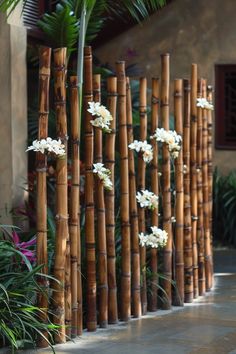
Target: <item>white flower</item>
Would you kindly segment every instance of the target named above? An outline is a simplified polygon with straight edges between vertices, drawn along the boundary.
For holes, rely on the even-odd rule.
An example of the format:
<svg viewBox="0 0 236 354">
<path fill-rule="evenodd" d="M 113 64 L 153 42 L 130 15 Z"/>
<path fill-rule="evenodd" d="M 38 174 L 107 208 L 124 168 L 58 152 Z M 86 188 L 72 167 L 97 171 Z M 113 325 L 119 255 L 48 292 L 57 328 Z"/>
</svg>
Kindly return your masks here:
<svg viewBox="0 0 236 354">
<path fill-rule="evenodd" d="M 161 142 L 167 144 L 169 152 L 170 152 L 172 158 L 174 158 L 174 159 L 178 157 L 180 149 L 181 149 L 182 138 L 181 136 L 177 134 L 175 130 L 170 130 L 168 131 L 163 128 L 157 128 L 153 136 L 149 137 L 152 139 L 156 139 L 156 141 Z"/>
<path fill-rule="evenodd" d="M 168 236 L 168 235 L 165 230 L 162 230 L 157 227 L 157 226 L 153 226 L 151 227 L 152 233 L 145 235 L 143 233 L 139 234 L 140 244 L 142 247 L 147 246 L 149 246 L 153 248 L 158 248 L 163 247 L 167 244 Z"/>
<path fill-rule="evenodd" d="M 153 149 L 151 144 L 147 143 L 147 140 L 143 141 L 133 140 L 135 141 L 127 146 L 132 150 L 135 150 L 136 152 L 140 152 L 144 153 L 142 155 L 144 162 L 148 163 L 152 161 L 153 157 Z"/>
<path fill-rule="evenodd" d="M 102 105 L 98 102 L 88 102 L 89 108 L 87 109 L 93 116 L 97 116 L 96 117 L 95 119 L 90 121 L 90 122 L 93 126 L 101 128 L 103 131 L 107 132 L 111 132 L 110 125 L 111 120 L 113 120 L 113 118 L 110 113 L 106 108 L 106 107 Z"/>
<path fill-rule="evenodd" d="M 53 140 L 52 138 L 48 137 L 49 138 L 38 140 L 34 140 L 32 144 L 32 145 L 27 148 L 26 152 L 32 150 L 37 152 L 41 152 L 43 154 L 47 154 L 52 153 L 56 155 L 61 156 L 65 155 L 65 147 L 62 143 L 60 139 L 58 140 Z"/>
<path fill-rule="evenodd" d="M 214 108 L 214 106 L 209 102 L 208 102 L 206 98 L 197 98 L 197 102 L 196 106 L 205 109 L 213 110 Z"/>
<path fill-rule="evenodd" d="M 139 234 L 140 245 L 143 247 L 145 246 L 148 238 L 148 235 L 144 235 L 143 231 L 142 233 Z"/>
<path fill-rule="evenodd" d="M 171 218 L 171 222 L 174 223 L 176 223 L 176 219 L 173 215 Z"/>
<path fill-rule="evenodd" d="M 140 192 L 137 192 L 136 198 L 141 207 L 146 207 L 153 210 L 154 208 L 155 210 L 158 206 L 159 197 L 152 192 L 147 190 L 141 190 L 141 194 Z"/>
<path fill-rule="evenodd" d="M 113 187 L 112 182 L 110 179 L 110 175 L 111 173 L 109 169 L 105 168 L 103 163 L 97 163 L 92 165 L 94 166 L 93 173 L 97 174 L 98 177 L 101 181 L 105 189 L 112 190 Z"/>
</svg>

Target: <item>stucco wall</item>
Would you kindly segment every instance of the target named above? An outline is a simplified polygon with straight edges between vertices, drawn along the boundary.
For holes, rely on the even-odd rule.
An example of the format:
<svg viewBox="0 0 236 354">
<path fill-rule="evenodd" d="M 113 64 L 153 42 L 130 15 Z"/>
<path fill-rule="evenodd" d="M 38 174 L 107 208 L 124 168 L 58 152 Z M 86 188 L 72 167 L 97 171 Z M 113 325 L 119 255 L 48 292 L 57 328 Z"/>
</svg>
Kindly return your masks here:
<svg viewBox="0 0 236 354">
<path fill-rule="evenodd" d="M 113 66 L 116 60 L 121 59 L 127 61 L 127 65 L 134 63 L 138 63 L 141 69 L 143 75 L 147 75 L 150 84 L 151 76 L 160 76 L 160 53 L 170 52 L 171 58 L 171 79 L 178 78 L 189 78 L 191 62 L 199 64 L 199 74 L 203 77 L 207 79 L 209 84 L 214 84 L 214 68 L 215 64 L 224 63 L 236 63 L 236 52 L 235 48 L 236 42 L 236 0 L 213 0 L 209 1 L 203 0 L 173 0 L 173 2 L 167 6 L 160 12 L 154 15 L 148 20 L 144 22 L 142 26 L 138 25 L 96 50 L 96 54 L 101 61 L 105 63 L 107 62 Z M 215 166 L 219 166 L 222 171 L 226 173 L 231 169 L 236 167 L 236 152 L 230 151 L 215 150 L 213 157 Z"/>
<path fill-rule="evenodd" d="M 21 11 L 17 8 L 15 13 L 7 19 L 5 15 L 0 14 L 0 46 L 1 50 L 0 63 L 0 121 L 1 123 L 0 136 L 0 223 L 12 223 L 13 221 L 9 212 L 11 208 L 22 205 L 24 201 L 27 178 L 27 156 L 25 152 L 27 144 L 27 101 L 26 78 L 26 30 L 22 25 L 20 17 Z"/>
</svg>

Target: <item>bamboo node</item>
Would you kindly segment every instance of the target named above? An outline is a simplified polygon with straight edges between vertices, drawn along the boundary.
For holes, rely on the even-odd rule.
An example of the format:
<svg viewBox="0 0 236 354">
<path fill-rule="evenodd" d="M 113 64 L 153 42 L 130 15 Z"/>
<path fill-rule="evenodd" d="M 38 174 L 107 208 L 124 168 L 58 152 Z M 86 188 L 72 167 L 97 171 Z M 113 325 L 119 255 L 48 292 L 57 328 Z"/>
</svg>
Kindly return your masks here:
<svg viewBox="0 0 236 354">
<path fill-rule="evenodd" d="M 151 103 L 156 104 L 160 103 L 160 102 L 159 98 L 157 98 L 153 96 L 152 95 L 151 102 Z"/>
</svg>

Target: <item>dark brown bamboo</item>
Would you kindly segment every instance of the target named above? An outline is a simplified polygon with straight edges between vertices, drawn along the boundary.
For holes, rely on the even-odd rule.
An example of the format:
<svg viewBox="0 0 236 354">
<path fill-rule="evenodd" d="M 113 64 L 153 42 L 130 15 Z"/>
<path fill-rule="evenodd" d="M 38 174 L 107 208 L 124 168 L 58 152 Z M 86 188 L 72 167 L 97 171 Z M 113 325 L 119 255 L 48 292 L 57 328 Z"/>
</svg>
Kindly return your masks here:
<svg viewBox="0 0 236 354">
<path fill-rule="evenodd" d="M 95 183 L 96 187 L 95 193 L 96 199 L 97 227 L 98 260 L 98 300 L 99 298 L 98 307 L 98 311 L 99 323 L 101 328 L 106 328 L 108 321 L 108 294 L 107 271 L 107 260 L 106 237 L 106 221 L 105 210 L 104 191 L 104 187 L 101 181 L 98 178 Z M 102 131 L 99 127 L 95 127 L 94 132 L 94 155 L 95 163 L 102 163 L 102 148 L 103 150 L 102 141 Z M 94 102 L 101 102 L 101 78 L 100 74 L 93 75 L 93 86 Z"/>
<path fill-rule="evenodd" d="M 37 252 L 37 265 L 43 265 L 41 271 L 42 274 L 48 274 L 47 236 L 47 182 L 46 178 L 47 168 L 47 156 L 37 151 L 36 156 L 37 189 L 37 242 L 36 248 Z M 39 52 L 39 107 L 38 130 L 38 140 L 46 139 L 48 135 L 48 124 L 49 102 L 49 87 L 50 77 L 51 55 L 51 49 L 46 47 L 40 47 Z M 38 300 L 38 305 L 41 309 L 45 309 L 41 317 L 42 322 L 46 322 L 47 318 L 48 300 L 44 294 L 40 293 Z M 47 279 L 43 277 L 39 279 L 40 284 L 44 289 L 47 294 L 48 290 Z M 42 339 L 37 343 L 41 347 L 45 347 L 48 345 L 46 341 Z"/>
<path fill-rule="evenodd" d="M 163 306 L 164 309 L 170 309 L 172 300 L 171 291 L 172 269 L 172 235 L 171 212 L 171 205 L 170 182 L 170 154 L 167 146 L 163 143 L 162 156 L 163 161 L 162 164 L 162 169 L 163 183 L 162 187 L 163 201 L 163 229 L 167 232 L 168 236 L 168 240 L 166 245 L 163 250 L 163 275 L 166 277 L 163 281 L 163 287 L 166 293 L 167 298 Z M 169 130 L 169 83 L 170 79 L 169 58 L 169 53 L 161 55 L 161 105 L 160 103 L 161 111 L 161 115 L 162 127 L 167 130 Z"/>
<path fill-rule="evenodd" d="M 146 140 L 147 136 L 147 82 L 146 78 L 141 78 L 139 82 L 140 82 L 139 104 L 140 126 L 140 141 Z M 142 279 L 141 284 L 141 299 L 142 313 L 144 316 L 147 312 L 147 294 L 146 271 L 146 247 L 140 247 L 140 259 L 141 275 Z M 141 153 L 140 153 L 138 157 L 138 164 L 137 183 L 137 187 L 138 191 L 145 190 L 146 178 L 146 164 Z M 145 216 L 145 209 L 138 206 L 138 210 L 139 232 L 142 233 L 143 231 L 144 235 L 146 231 Z"/>
<path fill-rule="evenodd" d="M 202 170 L 202 165 L 203 159 L 202 150 L 203 146 L 202 131 L 202 120 L 203 114 L 202 116 L 203 111 L 201 107 L 198 107 L 197 110 L 197 185 L 198 207 L 197 233 L 198 251 L 198 263 L 199 267 L 198 269 L 199 291 L 199 295 L 204 295 L 205 291 L 205 276 L 204 253 L 204 238 L 203 217 L 203 200 L 202 177 L 203 177 Z M 203 84 L 202 80 L 198 80 L 198 98 L 202 98 L 202 84 Z"/>
<path fill-rule="evenodd" d="M 197 239 L 197 219 L 198 213 L 197 215 L 198 210 L 197 201 L 197 182 L 196 159 L 196 155 L 197 133 L 197 109 L 196 105 L 197 93 L 197 65 L 192 63 L 191 78 L 191 112 L 190 135 L 190 163 L 191 199 L 192 227 L 192 232 L 193 254 L 193 278 L 194 294 L 194 298 L 198 298 L 198 262 Z"/>
<path fill-rule="evenodd" d="M 137 318 L 141 316 L 142 312 L 141 311 L 140 284 L 140 264 L 139 243 L 139 239 L 138 214 L 137 210 L 136 189 L 136 181 L 135 166 L 134 153 L 130 148 L 128 151 L 129 177 L 129 194 L 130 212 L 131 234 L 131 246 L 132 276 L 131 280 L 132 298 L 132 315 Z M 134 139 L 133 132 L 132 102 L 131 93 L 130 82 L 128 77 L 127 79 L 127 128 L 128 144 L 132 143 Z"/>
<path fill-rule="evenodd" d="M 94 177 L 93 173 L 94 151 L 94 132 L 93 127 L 90 122 L 93 119 L 91 115 L 87 110 L 89 102 L 93 101 L 92 68 L 92 54 L 91 47 L 84 47 L 84 93 L 85 137 L 84 145 L 85 151 L 85 231 L 86 253 L 86 266 L 87 274 L 86 278 L 87 282 L 86 296 L 87 300 L 87 317 L 86 322 L 88 331 L 95 331 L 97 326 L 96 303 L 96 295 L 97 291 L 96 286 L 96 265 L 95 242 L 94 210 Z"/>
<path fill-rule="evenodd" d="M 69 220 L 69 228 L 71 247 L 71 282 L 72 286 L 71 290 L 72 302 L 72 325 L 71 334 L 73 338 L 78 334 L 80 335 L 82 331 L 82 290 L 81 267 L 79 260 L 81 259 L 80 218 L 80 142 L 79 109 L 78 86 L 78 81 L 77 76 L 70 76 L 70 102 L 71 124 L 71 141 L 72 145 L 71 166 L 71 188 L 70 197 Z"/>
<path fill-rule="evenodd" d="M 175 299 L 174 304 L 178 306 L 183 306 L 184 300 L 184 201 L 183 178 L 183 153 L 181 148 L 178 156 L 175 160 L 175 184 L 176 192 L 175 215 L 176 219 L 175 230 L 175 263 L 176 285 L 176 295 Z M 180 79 L 176 79 L 174 83 L 174 105 L 175 127 L 176 131 L 182 138 L 183 134 L 183 81 Z"/>
<path fill-rule="evenodd" d="M 212 266 L 211 243 L 210 235 L 209 214 L 209 206 L 208 183 L 208 153 L 207 149 L 208 139 L 208 114 L 207 109 L 203 109 L 202 112 L 202 178 L 203 200 L 203 220 L 204 230 L 205 252 L 205 267 L 206 287 L 206 291 L 210 291 L 212 284 Z M 207 98 L 206 84 L 206 80 L 203 80 L 202 93 L 203 98 Z"/>
<path fill-rule="evenodd" d="M 120 61 L 116 63 L 117 81 L 118 103 L 118 113 L 119 135 L 120 166 L 120 207 L 121 229 L 121 305 L 121 320 L 127 321 L 130 317 L 131 311 L 131 265 L 130 242 L 130 231 L 129 208 L 129 182 L 128 159 L 127 130 L 126 103 L 126 88 L 125 65 L 125 61 Z"/>
<path fill-rule="evenodd" d="M 60 331 L 60 334 L 56 336 L 55 340 L 60 343 L 65 341 L 65 324 L 70 325 L 70 320 L 68 310 L 65 314 L 65 308 L 67 311 L 70 304 L 66 303 L 66 300 L 68 300 L 69 284 L 65 284 L 66 279 L 65 274 L 67 247 L 69 235 L 68 228 L 68 210 L 67 175 L 67 153 L 65 156 L 57 158 L 56 169 L 56 238 L 55 251 L 54 276 L 62 284 L 54 283 L 53 303 L 55 310 L 54 323 L 63 326 Z M 65 146 L 67 152 L 67 127 L 66 104 L 66 48 L 54 49 L 54 97 L 56 117 L 57 135 Z"/>
<path fill-rule="evenodd" d="M 190 188 L 190 84 L 189 80 L 185 79 L 184 82 L 184 124 L 183 147 L 183 162 L 185 167 L 184 180 L 184 302 L 189 303 L 193 301 L 193 260 L 192 245 L 191 222 L 191 211 Z"/>
<path fill-rule="evenodd" d="M 157 249 L 151 247 L 151 254 L 150 265 L 152 273 L 151 293 L 150 297 L 149 306 L 148 306 L 150 311 L 157 311 L 157 300 L 158 292 L 157 294 L 158 282 L 158 278 L 157 274 L 158 268 L 158 254 Z M 159 109 L 159 78 L 152 78 L 152 90 L 151 113 L 151 136 L 155 133 L 156 128 L 158 127 Z M 152 139 L 153 156 L 153 160 L 151 162 L 151 190 L 154 194 L 159 195 L 158 176 L 158 145 L 156 140 Z M 151 218 L 151 222 L 152 226 L 158 226 L 158 208 L 152 211 Z"/>
<path fill-rule="evenodd" d="M 107 190 L 105 194 L 106 220 L 107 251 L 107 261 L 108 283 L 108 323 L 114 324 L 118 322 L 117 292 L 116 271 L 116 259 L 115 236 L 115 188 L 112 190 Z M 107 80 L 107 90 L 108 96 L 107 103 L 107 107 L 111 114 L 113 118 L 111 122 L 110 129 L 112 130 L 110 134 L 106 134 L 105 141 L 105 165 L 111 172 L 111 176 L 110 176 L 113 186 L 115 185 L 115 177 L 114 173 L 115 167 L 115 151 L 116 129 L 116 117 L 117 95 L 117 77 L 109 77 Z"/>
<path fill-rule="evenodd" d="M 214 283 L 214 278 L 213 269 L 214 267 L 212 254 L 213 256 L 213 241 L 212 226 L 212 222 L 213 200 L 213 164 L 212 160 L 213 140 L 213 131 L 212 133 L 213 125 L 213 115 L 212 110 L 208 110 L 208 187 L 209 209 L 209 226 L 210 230 L 211 248 L 211 255 L 212 267 L 211 272 L 212 270 L 211 279 L 211 285 L 210 283 L 211 288 L 213 287 Z M 213 102 L 213 87 L 209 85 L 207 87 L 207 99 L 210 104 L 214 103 Z"/>
</svg>

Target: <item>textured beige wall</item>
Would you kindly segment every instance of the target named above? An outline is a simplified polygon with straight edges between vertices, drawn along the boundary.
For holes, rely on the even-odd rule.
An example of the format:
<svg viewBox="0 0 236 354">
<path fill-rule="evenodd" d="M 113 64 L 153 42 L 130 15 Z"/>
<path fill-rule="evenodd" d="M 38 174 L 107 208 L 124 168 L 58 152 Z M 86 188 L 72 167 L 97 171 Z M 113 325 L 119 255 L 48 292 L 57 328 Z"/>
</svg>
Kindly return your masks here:
<svg viewBox="0 0 236 354">
<path fill-rule="evenodd" d="M 0 120 L 1 124 L 0 135 L 0 223 L 7 223 L 12 222 L 11 218 L 6 212 L 6 208 L 8 211 L 14 206 L 18 206 L 23 203 L 25 195 L 23 188 L 26 188 L 27 174 L 27 156 L 25 152 L 27 141 L 27 101 L 26 78 L 26 32 L 21 23 L 16 13 L 7 20 L 3 14 L 0 14 L 0 46 L 1 50 L 0 61 Z"/>
<path fill-rule="evenodd" d="M 199 64 L 199 74 L 203 77 L 207 78 L 209 83 L 214 84 L 214 65 L 221 63 L 236 63 L 236 21 L 235 17 L 236 11 L 236 0 L 213 0 L 209 1 L 203 0 L 174 0 L 171 4 L 165 7 L 159 14 L 155 14 L 141 26 L 138 25 L 96 50 L 96 54 L 103 63 L 109 63 L 114 67 L 115 61 L 119 59 L 126 60 L 128 65 L 134 63 L 138 63 L 142 71 L 142 75 L 147 75 L 150 84 L 151 76 L 160 76 L 160 53 L 170 52 L 171 57 L 171 79 L 178 78 L 189 78 L 190 68 L 192 62 Z M 231 169 L 236 167 L 236 152 L 230 151 L 214 150 L 214 165 L 220 166 L 220 169 L 226 173 Z"/>
</svg>

